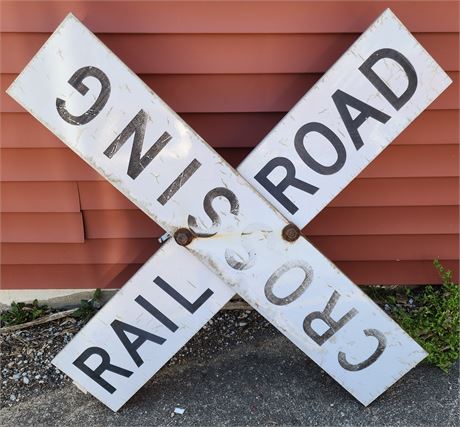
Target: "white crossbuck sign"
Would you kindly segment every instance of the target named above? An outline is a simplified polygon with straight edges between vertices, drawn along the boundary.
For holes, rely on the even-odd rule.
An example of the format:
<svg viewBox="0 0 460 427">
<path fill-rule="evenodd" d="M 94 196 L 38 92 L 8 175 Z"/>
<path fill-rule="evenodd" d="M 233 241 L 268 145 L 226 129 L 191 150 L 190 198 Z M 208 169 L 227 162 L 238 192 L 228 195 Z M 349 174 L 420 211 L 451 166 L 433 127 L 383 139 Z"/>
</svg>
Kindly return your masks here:
<svg viewBox="0 0 460 427">
<path fill-rule="evenodd" d="M 280 122 L 235 171 L 79 21 L 72 14 L 67 17 L 9 88 L 8 93 L 96 170 L 175 238 L 165 243 L 53 361 L 56 366 L 113 410 L 117 410 L 158 370 L 235 294 L 235 291 L 362 403 L 366 406 L 425 357 L 426 352 L 298 232 L 350 182 L 452 82 L 390 10 L 384 12 Z"/>
</svg>

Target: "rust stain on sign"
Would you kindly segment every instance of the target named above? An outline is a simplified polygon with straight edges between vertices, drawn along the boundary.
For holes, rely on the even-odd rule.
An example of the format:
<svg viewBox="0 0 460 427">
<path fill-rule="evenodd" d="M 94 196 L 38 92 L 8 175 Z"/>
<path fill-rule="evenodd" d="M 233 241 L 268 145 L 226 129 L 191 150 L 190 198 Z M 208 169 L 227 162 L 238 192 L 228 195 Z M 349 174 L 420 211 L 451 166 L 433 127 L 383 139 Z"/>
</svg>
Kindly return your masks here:
<svg viewBox="0 0 460 427">
<path fill-rule="evenodd" d="M 233 294 L 230 286 L 366 406 L 426 355 L 424 351 L 327 259 L 301 236 L 297 227 L 302 227 L 351 180 L 449 84 L 449 79 L 390 11 L 386 11 L 295 107 L 243 163 L 240 176 L 86 28 L 72 16 L 68 16 L 9 89 L 11 95 L 124 194 L 186 247 L 187 251 L 170 240 L 159 255 L 155 255 L 104 310 L 53 362 L 112 409 L 117 409 Z M 195 292 L 201 276 L 207 279 L 200 295 L 192 292 L 176 262 L 194 277 Z M 253 189 L 252 185 L 292 221 L 292 225 Z M 150 357 L 152 347 L 159 349 L 154 358 Z M 349 106 L 360 113 L 352 117 Z M 144 141 L 156 141 L 144 149 Z M 94 369 L 94 356 L 101 362 Z M 132 342 L 127 333 L 138 336 Z M 99 332 L 102 323 L 107 333 Z"/>
</svg>

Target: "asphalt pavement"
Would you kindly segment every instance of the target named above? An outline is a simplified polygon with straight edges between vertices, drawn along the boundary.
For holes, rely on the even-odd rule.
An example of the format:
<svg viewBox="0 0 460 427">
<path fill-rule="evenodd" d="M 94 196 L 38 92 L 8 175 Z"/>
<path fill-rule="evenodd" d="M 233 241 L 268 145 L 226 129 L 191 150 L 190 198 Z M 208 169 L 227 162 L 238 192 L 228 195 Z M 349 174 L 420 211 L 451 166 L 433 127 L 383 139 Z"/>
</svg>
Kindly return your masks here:
<svg viewBox="0 0 460 427">
<path fill-rule="evenodd" d="M 435 367 L 425 364 L 416 367 L 369 406 L 364 407 L 277 331 L 257 314 L 251 313 L 245 319 L 232 314 L 223 314 L 196 336 L 171 364 L 166 366 L 137 393 L 118 413 L 114 413 L 90 395 L 84 394 L 71 384 L 65 382 L 61 388 L 46 390 L 10 407 L 0 409 L 0 422 L 2 426 L 124 426 L 189 425 L 194 426 L 239 425 L 355 426 L 459 426 L 459 369 L 458 362 L 447 375 Z M 182 415 L 174 414 L 175 407 L 185 409 Z"/>
</svg>

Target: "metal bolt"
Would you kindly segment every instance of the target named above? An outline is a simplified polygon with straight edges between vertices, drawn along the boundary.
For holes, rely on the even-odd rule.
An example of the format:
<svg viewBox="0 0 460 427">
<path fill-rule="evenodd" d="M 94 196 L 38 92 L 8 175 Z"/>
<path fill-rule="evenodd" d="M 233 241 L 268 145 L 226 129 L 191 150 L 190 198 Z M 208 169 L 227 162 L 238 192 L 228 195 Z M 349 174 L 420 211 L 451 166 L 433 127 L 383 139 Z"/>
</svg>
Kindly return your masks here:
<svg viewBox="0 0 460 427">
<path fill-rule="evenodd" d="M 170 233 L 167 232 L 164 234 L 159 238 L 158 237 L 158 241 L 161 245 L 162 244 L 167 241 L 171 237 Z"/>
<path fill-rule="evenodd" d="M 284 227 L 282 231 L 282 235 L 283 239 L 289 242 L 293 242 L 297 240 L 300 236 L 301 233 L 299 228 L 294 224 L 290 223 Z"/>
<path fill-rule="evenodd" d="M 181 245 L 182 246 L 186 246 L 191 243 L 192 239 L 193 240 L 194 236 L 190 230 L 186 228 L 179 228 L 174 234 L 174 238 L 177 244 Z"/>
</svg>

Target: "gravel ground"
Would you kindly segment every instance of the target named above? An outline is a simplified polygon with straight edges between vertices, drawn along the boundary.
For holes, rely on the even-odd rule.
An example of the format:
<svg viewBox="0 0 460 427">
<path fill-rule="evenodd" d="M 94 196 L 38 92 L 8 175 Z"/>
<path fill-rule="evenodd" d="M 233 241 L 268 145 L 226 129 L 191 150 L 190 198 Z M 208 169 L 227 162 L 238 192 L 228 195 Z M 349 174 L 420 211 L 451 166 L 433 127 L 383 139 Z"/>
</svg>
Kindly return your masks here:
<svg viewBox="0 0 460 427">
<path fill-rule="evenodd" d="M 363 406 L 281 334 L 255 313 L 233 311 L 220 313 L 174 359 L 150 380 L 116 414 L 92 396 L 81 392 L 67 380 L 60 379 L 55 383 L 42 383 L 41 393 L 26 394 L 27 386 L 18 383 L 17 391 L 21 393 L 20 401 L 0 409 L 0 426 L 5 427 L 30 426 L 50 427 L 125 426 L 283 426 L 289 425 L 304 426 L 390 427 L 431 426 L 457 427 L 459 416 L 458 362 L 447 375 L 430 364 L 420 364 L 367 407 Z M 63 335 L 55 335 L 56 349 L 63 345 Z M 174 412 L 177 407 L 186 411 L 181 415 Z M 44 328 L 45 338 L 51 332 Z"/>
<path fill-rule="evenodd" d="M 66 318 L 46 324 L 9 333 L 3 333 L 0 338 L 1 378 L 2 383 L 1 392 L 1 406 L 10 406 L 23 400 L 32 395 L 42 392 L 46 389 L 59 387 L 70 380 L 51 364 L 53 357 L 67 344 L 84 324 L 73 318 Z"/>
<path fill-rule="evenodd" d="M 0 402 L 2 407 L 10 407 L 44 391 L 60 388 L 72 381 L 52 365 L 51 361 L 84 325 L 84 322 L 71 317 L 70 317 L 14 332 L 0 334 L 1 385 Z M 193 355 L 194 360 L 204 360 L 214 353 L 230 345 L 236 345 L 249 342 L 262 332 L 275 335 L 279 333 L 263 318 L 253 310 L 225 310 L 220 312 L 173 357 L 166 366 L 182 363 L 189 355 Z M 414 307 L 412 299 L 404 295 L 400 295 L 398 302 L 398 306 L 410 309 Z M 390 312 L 390 306 L 382 300 L 375 301 L 385 311 Z"/>
<path fill-rule="evenodd" d="M 70 317 L 14 332 L 0 334 L 1 383 L 1 407 L 10 407 L 44 392 L 61 388 L 72 381 L 50 363 L 53 358 L 73 337 L 84 325 L 82 321 Z M 230 310 L 220 312 L 203 327 L 201 331 L 197 334 L 168 362 L 167 366 L 181 364 L 192 357 L 195 362 L 208 360 L 214 354 L 231 345 L 250 342 L 262 332 L 272 334 L 277 334 L 273 327 L 255 311 Z"/>
<path fill-rule="evenodd" d="M 247 310 L 231 310 L 220 312 L 127 403 L 118 413 L 114 413 L 89 394 L 82 393 L 49 362 L 83 326 L 82 322 L 69 317 L 38 326 L 0 335 L 0 356 L 2 364 L 0 425 L 15 427 L 19 425 L 50 426 L 67 426 L 232 425 L 376 426 L 402 427 L 413 426 L 458 426 L 459 401 L 458 380 L 458 362 L 447 375 L 429 364 L 420 364 L 394 385 L 366 409 L 359 403 L 255 311 Z M 185 414 L 174 414 L 176 407 L 185 408 Z"/>
</svg>

